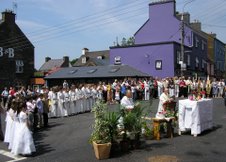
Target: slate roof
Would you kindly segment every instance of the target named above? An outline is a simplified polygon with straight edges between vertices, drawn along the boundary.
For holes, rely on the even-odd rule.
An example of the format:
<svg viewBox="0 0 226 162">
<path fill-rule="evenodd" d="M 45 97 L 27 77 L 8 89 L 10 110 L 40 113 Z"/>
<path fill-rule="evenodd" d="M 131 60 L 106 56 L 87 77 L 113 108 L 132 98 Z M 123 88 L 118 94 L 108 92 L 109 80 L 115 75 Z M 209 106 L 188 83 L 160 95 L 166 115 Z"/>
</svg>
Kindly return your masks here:
<svg viewBox="0 0 226 162">
<path fill-rule="evenodd" d="M 39 71 L 48 71 L 54 68 L 61 67 L 63 65 L 64 61 L 63 59 L 53 59 L 49 60 L 49 61 L 44 63 L 40 68 Z"/>
<path fill-rule="evenodd" d="M 131 67 L 127 65 L 109 65 L 107 66 L 96 66 L 80 67 L 76 67 L 62 68 L 55 72 L 45 77 L 45 79 L 73 79 L 92 78 L 108 78 L 127 77 L 148 77 L 151 75 L 142 72 Z"/>
<path fill-rule="evenodd" d="M 75 66 L 86 66 L 91 64 L 89 63 L 92 63 L 96 65 L 97 66 L 109 65 L 110 64 L 109 55 L 109 50 L 104 50 L 102 51 L 96 51 L 86 52 L 86 54 L 81 56 L 75 63 L 75 64 L 72 65 Z M 85 57 L 87 58 L 87 61 L 84 65 L 82 62 L 82 58 Z M 103 56 L 103 59 L 98 59 L 97 57 L 99 56 Z"/>
</svg>

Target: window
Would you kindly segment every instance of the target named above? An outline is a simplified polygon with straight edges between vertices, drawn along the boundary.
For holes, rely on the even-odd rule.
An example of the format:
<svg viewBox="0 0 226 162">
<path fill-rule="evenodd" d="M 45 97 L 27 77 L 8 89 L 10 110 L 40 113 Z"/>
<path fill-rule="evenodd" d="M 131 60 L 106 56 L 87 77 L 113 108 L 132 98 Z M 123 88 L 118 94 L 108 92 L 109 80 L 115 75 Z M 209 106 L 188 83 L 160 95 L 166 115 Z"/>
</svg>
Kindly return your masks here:
<svg viewBox="0 0 226 162">
<path fill-rule="evenodd" d="M 195 37 L 195 47 L 198 47 L 199 43 L 198 37 Z"/>
<path fill-rule="evenodd" d="M 197 56 L 196 59 L 196 66 L 194 66 L 198 68 L 199 66 L 199 60 Z"/>
<path fill-rule="evenodd" d="M 97 59 L 103 59 L 103 57 L 101 56 L 97 56 Z"/>
<path fill-rule="evenodd" d="M 205 48 L 205 43 L 202 39 L 202 50 L 206 49 Z"/>
<path fill-rule="evenodd" d="M 69 71 L 69 74 L 73 74 L 77 72 L 79 70 L 75 69 L 77 70 L 73 70 Z"/>
<path fill-rule="evenodd" d="M 24 64 L 22 60 L 16 60 L 16 73 L 23 73 L 23 68 Z"/>
<path fill-rule="evenodd" d="M 83 57 L 82 60 L 82 64 L 85 64 L 86 62 L 86 57 Z"/>
<path fill-rule="evenodd" d="M 177 51 L 177 64 L 179 64 L 181 60 L 181 52 L 179 51 Z"/>
<path fill-rule="evenodd" d="M 187 54 L 187 65 L 190 66 L 191 65 L 190 58 L 190 54 Z"/>
<path fill-rule="evenodd" d="M 112 68 L 112 70 L 111 68 L 109 72 L 111 73 L 114 73 L 118 71 L 120 68 Z"/>
<path fill-rule="evenodd" d="M 115 59 L 115 65 L 120 65 L 121 63 L 121 57 L 120 56 L 116 56 Z"/>
<path fill-rule="evenodd" d="M 156 70 L 162 70 L 162 60 L 156 60 L 155 62 L 155 66 Z"/>
<path fill-rule="evenodd" d="M 205 64 L 205 60 L 202 59 L 202 67 L 204 70 Z"/>
<path fill-rule="evenodd" d="M 90 70 L 86 73 L 91 74 L 97 71 L 97 69 L 92 69 Z"/>
</svg>

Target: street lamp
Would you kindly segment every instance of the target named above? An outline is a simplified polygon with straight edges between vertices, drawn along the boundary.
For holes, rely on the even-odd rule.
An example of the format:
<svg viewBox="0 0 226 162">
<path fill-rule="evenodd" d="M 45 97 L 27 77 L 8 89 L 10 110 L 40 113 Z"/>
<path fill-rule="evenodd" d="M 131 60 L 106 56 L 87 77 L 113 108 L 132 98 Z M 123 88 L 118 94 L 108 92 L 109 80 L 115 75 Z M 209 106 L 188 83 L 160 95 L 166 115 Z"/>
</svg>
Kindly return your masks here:
<svg viewBox="0 0 226 162">
<path fill-rule="evenodd" d="M 183 76 L 183 71 L 186 70 L 186 64 L 184 64 L 184 52 L 185 54 L 184 47 L 184 35 L 185 37 L 184 32 L 184 10 L 186 6 L 187 5 L 192 2 L 196 0 L 190 0 L 192 1 L 188 1 L 188 2 L 184 4 L 181 17 L 181 76 Z"/>
</svg>

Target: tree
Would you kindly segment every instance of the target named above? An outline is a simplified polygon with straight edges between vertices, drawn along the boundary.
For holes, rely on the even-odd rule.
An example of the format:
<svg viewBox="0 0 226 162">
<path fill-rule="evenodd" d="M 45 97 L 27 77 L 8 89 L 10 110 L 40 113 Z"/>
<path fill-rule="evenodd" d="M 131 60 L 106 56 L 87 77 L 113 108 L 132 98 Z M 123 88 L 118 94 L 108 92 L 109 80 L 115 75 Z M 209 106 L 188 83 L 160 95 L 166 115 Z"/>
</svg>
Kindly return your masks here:
<svg viewBox="0 0 226 162">
<path fill-rule="evenodd" d="M 127 39 L 123 37 L 121 42 L 121 46 L 131 46 L 135 44 L 135 40 L 134 37 L 130 37 Z"/>
<path fill-rule="evenodd" d="M 75 59 L 74 59 L 71 61 L 70 62 L 72 66 L 78 61 L 78 58 L 77 58 Z"/>
</svg>

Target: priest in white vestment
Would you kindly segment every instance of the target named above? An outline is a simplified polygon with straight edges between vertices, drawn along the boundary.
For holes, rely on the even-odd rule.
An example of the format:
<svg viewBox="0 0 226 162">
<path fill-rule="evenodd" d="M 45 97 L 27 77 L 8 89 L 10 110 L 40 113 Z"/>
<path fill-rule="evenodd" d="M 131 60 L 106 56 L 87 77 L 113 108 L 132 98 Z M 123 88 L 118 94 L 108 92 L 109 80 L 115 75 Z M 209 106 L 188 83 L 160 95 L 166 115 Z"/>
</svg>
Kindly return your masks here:
<svg viewBox="0 0 226 162">
<path fill-rule="evenodd" d="M 121 100 L 121 105 L 127 109 L 133 109 L 134 107 L 134 105 L 132 97 L 132 92 L 129 90 L 127 90 L 126 94 Z"/>
<path fill-rule="evenodd" d="M 156 114 L 156 118 L 164 118 L 165 117 L 163 113 L 164 109 L 163 104 L 168 101 L 172 101 L 173 99 L 169 97 L 169 89 L 167 88 L 166 87 L 164 91 L 160 96 L 159 101 L 158 110 Z"/>
</svg>

